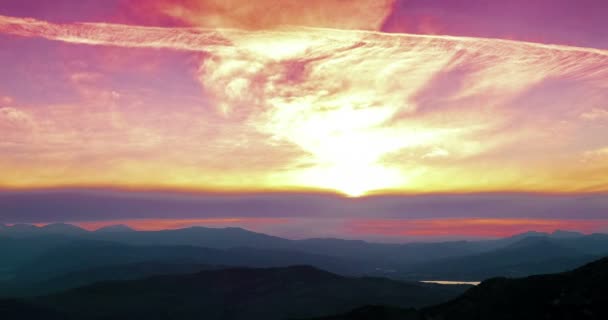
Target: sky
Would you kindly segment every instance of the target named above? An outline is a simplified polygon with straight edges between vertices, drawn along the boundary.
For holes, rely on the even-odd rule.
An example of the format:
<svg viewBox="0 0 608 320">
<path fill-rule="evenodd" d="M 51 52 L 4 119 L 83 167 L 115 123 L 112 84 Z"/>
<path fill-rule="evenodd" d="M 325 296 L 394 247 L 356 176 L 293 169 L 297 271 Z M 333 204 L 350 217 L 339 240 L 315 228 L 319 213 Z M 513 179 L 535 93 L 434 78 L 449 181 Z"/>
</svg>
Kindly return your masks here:
<svg viewBox="0 0 608 320">
<path fill-rule="evenodd" d="M 143 229 L 203 225 L 235 225 L 289 237 L 328 236 L 375 239 L 503 236 L 529 230 L 575 229 L 589 233 L 608 231 L 608 20 L 608 5 L 602 0 L 523 0 L 501 1 L 463 0 L 307 0 L 148 0 L 2 0 L 0 6 L 0 223 L 70 221 L 93 227 L 120 221 Z M 219 204 L 208 199 L 216 197 L 227 199 Z M 99 210 L 99 196 L 108 209 Z"/>
</svg>

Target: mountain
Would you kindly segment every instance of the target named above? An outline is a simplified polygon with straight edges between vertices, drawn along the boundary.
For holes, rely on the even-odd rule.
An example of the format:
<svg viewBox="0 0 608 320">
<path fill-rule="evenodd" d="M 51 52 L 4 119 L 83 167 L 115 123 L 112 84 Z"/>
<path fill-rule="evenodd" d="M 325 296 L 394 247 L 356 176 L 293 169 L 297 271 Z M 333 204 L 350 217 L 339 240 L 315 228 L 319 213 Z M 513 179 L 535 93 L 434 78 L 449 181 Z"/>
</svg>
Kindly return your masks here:
<svg viewBox="0 0 608 320">
<path fill-rule="evenodd" d="M 86 268 L 61 274 L 56 276 L 52 275 L 45 278 L 32 281 L 18 281 L 4 282 L 0 294 L 9 297 L 20 297 L 44 295 L 66 290 L 103 281 L 128 280 L 140 279 L 156 275 L 186 274 L 204 270 L 220 269 L 220 266 L 208 266 L 203 264 L 147 261 L 120 265 L 115 265 L 99 267 Z"/>
<path fill-rule="evenodd" d="M 0 315 L 2 315 L 2 319 L 14 319 L 27 320 L 31 319 L 60 320 L 69 320 L 68 316 L 53 309 L 13 299 L 0 299 Z"/>
<path fill-rule="evenodd" d="M 126 232 L 134 232 L 135 230 L 126 225 L 120 224 L 118 225 L 113 225 L 102 227 L 94 231 L 96 233 L 107 233 Z"/>
<path fill-rule="evenodd" d="M 443 304 L 422 310 L 426 317 L 436 319 L 470 319 L 474 318 L 499 320 L 504 319 L 608 319 L 608 294 L 608 258 L 604 258 L 569 272 L 550 275 L 539 275 L 518 279 L 496 278 L 485 281 L 478 286 L 469 290 L 459 298 Z"/>
<path fill-rule="evenodd" d="M 294 241 L 291 247 L 301 251 L 331 255 L 348 258 L 358 258 L 369 261 L 374 261 L 377 268 L 392 269 L 397 269 L 417 263 L 443 258 L 467 255 L 485 251 L 485 244 L 468 241 L 428 242 L 397 244 L 374 243 L 358 240 L 328 239 L 307 239 Z"/>
<path fill-rule="evenodd" d="M 78 240 L 48 248 L 32 259 L 23 261 L 11 269 L 5 269 L 5 280 L 0 279 L 0 296 L 33 295 L 43 293 L 52 288 L 58 289 L 71 288 L 75 285 L 89 284 L 95 281 L 128 279 L 132 277 L 121 278 L 119 273 L 107 272 L 102 269 L 114 269 L 137 264 L 151 263 L 165 265 L 175 265 L 168 270 L 186 270 L 193 265 L 259 267 L 278 267 L 299 264 L 311 265 L 342 274 L 353 275 L 366 273 L 366 267 L 356 262 L 333 257 L 292 251 L 243 248 L 236 248 L 224 250 L 190 246 L 134 246 L 97 240 Z M 128 274 L 134 278 L 150 274 L 146 272 Z M 61 282 L 57 279 L 71 276 L 70 281 Z M 96 274 L 86 275 L 88 270 L 96 270 Z M 82 275 L 74 278 L 74 274 Z"/>
<path fill-rule="evenodd" d="M 424 319 L 420 312 L 412 308 L 407 309 L 382 305 L 371 305 L 358 308 L 343 314 L 321 317 L 308 320 L 433 320 L 431 319 Z"/>
<path fill-rule="evenodd" d="M 593 320 L 608 319 L 608 264 L 608 258 L 604 258 L 570 271 L 557 274 L 537 275 L 517 279 L 495 278 L 484 281 L 479 285 L 468 290 L 456 299 L 434 306 L 423 308 L 418 311 L 393 307 L 377 306 L 363 307 L 341 315 L 318 318 L 318 320 L 440 320 L 508 320 L 512 319 L 527 320 L 547 319 L 564 320 Z"/>
<path fill-rule="evenodd" d="M 35 234 L 40 235 L 40 227 L 34 225 L 26 224 L 16 224 L 12 225 L 3 225 L 4 227 L 0 230 L 4 235 L 9 236 L 26 236 Z"/>
<path fill-rule="evenodd" d="M 588 235 L 581 237 L 565 238 L 555 239 L 553 240 L 560 244 L 567 247 L 572 248 L 584 253 L 604 256 L 608 254 L 608 234 L 601 234 L 598 233 L 594 234 Z"/>
<path fill-rule="evenodd" d="M 421 280 L 478 280 L 494 276 L 523 276 L 535 273 L 560 272 L 608 253 L 608 234 L 582 235 L 568 231 L 557 231 L 552 234 L 529 232 L 497 240 L 394 244 L 374 243 L 359 240 L 321 239 L 290 240 L 237 228 L 216 228 L 196 227 L 173 230 L 147 231 L 136 231 L 124 226 L 113 226 L 92 232 L 64 224 L 57 224 L 44 227 L 17 225 L 8 228 L 12 231 L 0 230 L 0 250 L 7 241 L 6 237 L 20 239 L 23 243 L 12 242 L 19 250 L 9 249 L 10 254 L 0 261 L 0 280 L 12 276 L 12 270 L 28 261 L 34 261 L 49 249 L 63 245 L 70 241 L 103 241 L 135 246 L 192 246 L 223 250 L 235 250 L 242 249 L 281 252 L 286 256 L 297 258 L 299 253 L 330 258 L 336 261 L 349 261 L 348 270 L 335 265 L 319 264 L 319 260 L 294 260 L 282 259 L 287 265 L 300 264 L 309 264 L 339 273 L 346 271 L 398 279 Z M 546 253 L 555 253 L 555 248 L 537 248 L 538 256 L 531 247 L 523 256 L 520 249 L 510 247 L 529 239 L 547 239 L 559 247 L 564 254 L 548 257 Z M 508 260 L 508 256 L 518 258 L 523 257 L 530 261 Z M 456 266 L 453 270 L 445 270 L 446 263 Z"/>
<path fill-rule="evenodd" d="M 290 240 L 250 231 L 240 228 L 231 227 L 227 228 L 190 227 L 190 228 L 171 230 L 122 232 L 113 234 L 108 234 L 93 232 L 88 235 L 89 239 L 106 240 L 134 245 L 181 245 L 198 246 L 219 249 L 225 249 L 245 246 L 259 248 L 272 249 L 287 248 Z"/>
<path fill-rule="evenodd" d="M 135 231 L 127 227 L 114 226 L 91 232 L 75 227 L 63 233 L 53 232 L 47 232 L 51 230 L 58 230 L 58 227 L 49 228 L 24 225 L 15 225 L 8 231 L 0 231 L 0 235 L 8 236 L 22 239 L 52 235 L 57 236 L 61 235 L 66 238 L 108 241 L 132 245 L 155 245 L 170 246 L 174 245 L 197 246 L 218 249 L 226 249 L 244 247 L 302 252 L 343 258 L 363 264 L 370 264 L 375 268 L 388 270 L 436 259 L 459 256 L 478 253 L 494 247 L 483 242 L 460 241 L 429 243 L 418 243 L 396 244 L 372 243 L 358 240 L 322 239 L 291 240 L 254 232 L 239 228 L 217 228 L 195 227 L 172 230 L 148 231 Z"/>
<path fill-rule="evenodd" d="M 293 266 L 289 267 L 260 269 L 238 268 L 204 271 L 195 274 L 159 276 L 139 280 L 103 282 L 75 289 L 62 293 L 33 299 L 29 302 L 67 314 L 76 319 L 199 319 L 214 320 L 258 319 L 268 320 L 319 316 L 325 314 L 343 312 L 361 305 L 385 303 L 403 307 L 423 306 L 445 301 L 460 294 L 467 287 L 461 286 L 444 286 L 402 282 L 379 278 L 358 278 L 344 277 L 308 266 Z"/>
<path fill-rule="evenodd" d="M 71 224 L 61 223 L 55 223 L 51 224 L 47 224 L 39 228 L 40 231 L 47 234 L 54 234 L 75 235 L 84 234 L 88 232 L 84 229 L 80 228 Z"/>
<path fill-rule="evenodd" d="M 598 257 L 561 244 L 560 242 L 548 237 L 535 236 L 522 239 L 503 248 L 475 255 L 436 260 L 416 266 L 402 273 L 403 277 L 407 279 L 432 280 L 449 280 L 476 281 L 498 276 L 519 277 L 537 274 L 561 272 L 592 261 Z"/>
<path fill-rule="evenodd" d="M 59 246 L 68 244 L 73 241 L 73 238 L 60 235 L 44 235 L 33 237 L 12 237 L 0 235 L 0 254 L 2 258 L 0 260 L 0 281 L 13 276 L 14 272 L 20 265 L 25 264 Z"/>
<path fill-rule="evenodd" d="M 3 228 L 0 228 L 0 231 L 3 235 L 13 237 L 29 237 L 49 235 L 60 235 L 73 236 L 84 235 L 88 233 L 87 231 L 71 224 L 61 223 L 54 223 L 41 226 L 26 224 L 15 224 L 11 226 L 3 225 Z"/>
<path fill-rule="evenodd" d="M 551 232 L 551 237 L 556 238 L 577 238 L 582 237 L 585 235 L 579 232 L 570 231 L 562 230 L 557 230 L 552 233 Z"/>
</svg>

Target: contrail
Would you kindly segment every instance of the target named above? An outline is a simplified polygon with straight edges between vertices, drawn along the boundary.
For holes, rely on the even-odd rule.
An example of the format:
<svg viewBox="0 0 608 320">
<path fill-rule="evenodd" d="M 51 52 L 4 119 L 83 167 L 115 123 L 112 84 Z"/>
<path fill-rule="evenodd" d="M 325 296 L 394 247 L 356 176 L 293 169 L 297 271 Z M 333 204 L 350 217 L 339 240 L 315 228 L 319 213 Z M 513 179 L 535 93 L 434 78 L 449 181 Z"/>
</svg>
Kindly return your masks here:
<svg viewBox="0 0 608 320">
<path fill-rule="evenodd" d="M 92 45 L 102 45 L 124 47 L 169 49 L 191 51 L 201 51 L 209 47 L 230 45 L 229 40 L 222 36 L 217 31 L 186 28 L 166 28 L 133 26 L 116 24 L 94 23 L 56 24 L 29 18 L 19 18 L 0 15 L 0 32 L 26 37 L 38 37 L 70 43 Z"/>
<path fill-rule="evenodd" d="M 274 30 L 248 31 L 232 29 L 181 28 L 149 27 L 103 23 L 83 23 L 57 24 L 31 18 L 21 18 L 0 15 L 0 32 L 25 37 L 37 37 L 77 44 L 100 45 L 127 47 L 154 48 L 190 51 L 206 51 L 215 46 L 229 46 L 233 44 L 230 38 L 237 37 L 282 36 L 289 34 L 296 36 L 304 36 L 307 32 L 331 40 L 349 39 L 356 35 L 360 41 L 368 43 L 378 43 L 385 42 L 393 44 L 399 44 L 405 47 L 415 46 L 416 42 L 425 41 L 435 45 L 453 43 L 498 45 L 497 49 L 510 46 L 515 50 L 520 49 L 532 49 L 566 51 L 585 53 L 608 56 L 608 50 L 557 45 L 551 45 L 509 40 L 465 37 L 387 33 L 371 31 L 347 30 L 305 27 L 288 27 L 284 30 Z"/>
</svg>

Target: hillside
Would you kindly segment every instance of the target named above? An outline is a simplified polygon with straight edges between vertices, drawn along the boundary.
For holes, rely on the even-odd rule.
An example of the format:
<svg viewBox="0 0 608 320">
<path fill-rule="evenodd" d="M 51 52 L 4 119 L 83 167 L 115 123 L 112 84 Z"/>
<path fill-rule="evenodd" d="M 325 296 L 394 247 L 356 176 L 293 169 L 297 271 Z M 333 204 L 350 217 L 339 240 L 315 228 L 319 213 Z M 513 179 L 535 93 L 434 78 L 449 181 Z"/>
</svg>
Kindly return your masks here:
<svg viewBox="0 0 608 320">
<path fill-rule="evenodd" d="M 292 266 L 294 267 L 261 269 L 239 268 L 205 271 L 187 275 L 158 276 L 140 280 L 104 282 L 33 300 L 37 304 L 58 310 L 78 319 L 201 319 L 214 320 L 261 319 L 265 320 L 310 317 L 342 312 L 367 304 L 388 304 L 404 307 L 418 307 L 445 301 L 461 293 L 465 287 L 454 286 L 425 285 L 416 283 L 407 283 L 377 278 L 354 278 L 344 277 L 307 266 Z"/>
<path fill-rule="evenodd" d="M 474 319 L 481 320 L 509 320 L 513 319 L 524 320 L 550 319 L 565 320 L 593 320 L 608 319 L 608 258 L 604 258 L 568 272 L 546 275 L 538 275 L 517 279 L 495 278 L 484 281 L 479 286 L 473 287 L 457 298 L 445 303 L 415 311 L 381 306 L 359 308 L 341 315 L 318 318 L 318 320 L 466 320 Z"/>
</svg>

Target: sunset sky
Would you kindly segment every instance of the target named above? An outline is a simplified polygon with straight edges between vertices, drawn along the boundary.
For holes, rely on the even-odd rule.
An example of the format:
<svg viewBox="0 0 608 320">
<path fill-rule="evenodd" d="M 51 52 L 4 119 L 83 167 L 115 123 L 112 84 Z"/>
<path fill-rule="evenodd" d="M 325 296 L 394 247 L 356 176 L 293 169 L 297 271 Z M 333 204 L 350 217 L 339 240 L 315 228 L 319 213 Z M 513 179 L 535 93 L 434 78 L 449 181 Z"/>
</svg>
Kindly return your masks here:
<svg viewBox="0 0 608 320">
<path fill-rule="evenodd" d="M 1 0 L 0 9 L 0 190 L 0 223 L 69 221 L 91 229 L 113 223 L 125 223 L 141 229 L 174 228 L 194 225 L 238 226 L 288 237 L 331 236 L 379 240 L 394 239 L 504 236 L 529 230 L 571 229 L 586 232 L 608 232 L 608 4 L 603 0 L 521 0 L 499 1 L 467 0 L 256 0 Z"/>
</svg>

